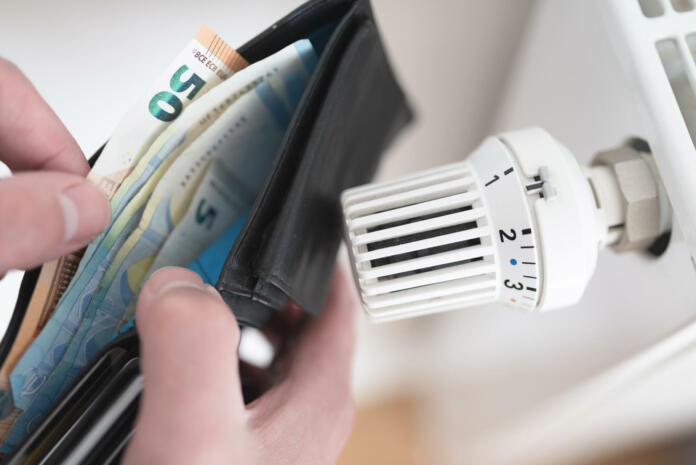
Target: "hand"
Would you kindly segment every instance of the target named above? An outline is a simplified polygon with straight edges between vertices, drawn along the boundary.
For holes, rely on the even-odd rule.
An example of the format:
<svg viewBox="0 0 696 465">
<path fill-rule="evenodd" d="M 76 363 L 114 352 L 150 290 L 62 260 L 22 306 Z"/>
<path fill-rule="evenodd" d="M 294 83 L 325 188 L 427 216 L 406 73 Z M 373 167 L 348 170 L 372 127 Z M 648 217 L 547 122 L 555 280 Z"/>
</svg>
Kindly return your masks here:
<svg viewBox="0 0 696 465">
<path fill-rule="evenodd" d="M 16 66 L 0 57 L 0 159 L 13 171 L 13 176 L 0 180 L 0 278 L 10 269 L 27 269 L 71 252 L 85 245 L 108 224 L 110 216 L 108 203 L 101 190 L 84 180 L 89 168 L 78 145 L 54 113 Z"/>
<path fill-rule="evenodd" d="M 141 340 L 141 368 L 144 378 L 144 389 L 134 436 L 125 455 L 124 464 L 162 464 L 327 465 L 335 462 L 349 435 L 353 418 L 353 407 L 350 391 L 351 362 L 354 342 L 353 301 L 348 284 L 341 270 L 336 270 L 324 312 L 307 324 L 291 354 L 286 375 L 277 385 L 249 405 L 244 405 L 240 385 L 237 354 L 240 332 L 236 320 L 215 289 L 204 285 L 195 273 L 179 268 L 165 268 L 155 272 L 141 290 L 136 313 L 136 321 Z"/>
</svg>

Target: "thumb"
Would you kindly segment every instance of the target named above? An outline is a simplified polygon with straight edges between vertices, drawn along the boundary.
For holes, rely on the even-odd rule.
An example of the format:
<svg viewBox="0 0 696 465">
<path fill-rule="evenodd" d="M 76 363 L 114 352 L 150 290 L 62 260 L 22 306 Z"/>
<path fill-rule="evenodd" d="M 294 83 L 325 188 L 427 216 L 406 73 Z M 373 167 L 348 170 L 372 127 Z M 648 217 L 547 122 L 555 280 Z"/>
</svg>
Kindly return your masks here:
<svg viewBox="0 0 696 465">
<path fill-rule="evenodd" d="M 102 231 L 109 221 L 110 211 L 109 205 L 103 193 L 95 186 L 77 175 L 55 172 L 29 172 L 17 174 L 6 179 L 0 180 L 0 277 L 6 271 L 13 268 L 27 269 L 75 250 L 89 242 L 93 237 Z"/>
<path fill-rule="evenodd" d="M 144 386 L 136 431 L 123 463 L 219 463 L 222 454 L 231 453 L 220 449 L 221 444 L 234 447 L 233 441 L 244 422 L 244 405 L 239 381 L 237 351 L 240 333 L 236 320 L 217 292 L 211 286 L 205 286 L 199 276 L 189 270 L 171 267 L 158 270 L 144 286 L 139 297 L 136 315 L 138 332 L 141 340 L 141 369 L 143 374 Z"/>
</svg>

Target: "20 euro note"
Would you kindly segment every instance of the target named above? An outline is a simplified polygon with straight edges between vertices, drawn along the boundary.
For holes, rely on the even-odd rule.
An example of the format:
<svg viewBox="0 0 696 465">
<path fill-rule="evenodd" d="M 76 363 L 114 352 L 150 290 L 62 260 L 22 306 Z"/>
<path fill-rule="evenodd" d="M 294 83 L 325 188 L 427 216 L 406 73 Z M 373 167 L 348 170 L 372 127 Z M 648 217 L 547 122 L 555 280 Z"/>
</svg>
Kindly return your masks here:
<svg viewBox="0 0 696 465">
<path fill-rule="evenodd" d="M 248 215 L 248 211 L 236 218 L 236 220 L 228 229 L 215 239 L 213 243 L 209 246 L 192 262 L 186 267 L 197 273 L 206 284 L 215 285 L 222 270 L 225 261 L 238 235 L 246 222 Z M 112 338 L 112 339 L 126 331 L 133 326 L 136 305 L 136 301 L 134 298 L 125 311 L 119 326 L 119 330 Z M 152 265 L 151 270 L 159 269 Z M 0 427 L 3 425 L 0 420 Z"/>
<path fill-rule="evenodd" d="M 28 432 L 29 428 L 48 408 L 67 385 L 117 330 L 126 308 L 137 292 L 156 254 L 173 227 L 180 221 L 187 209 L 206 165 L 211 159 L 232 154 L 239 149 L 240 140 L 253 146 L 248 153 L 276 153 L 292 113 L 289 103 L 298 101 L 303 89 L 303 79 L 292 73 L 287 76 L 279 76 L 261 84 L 251 93 L 244 95 L 217 120 L 177 158 L 156 187 L 143 213 L 139 226 L 122 246 L 102 281 L 83 318 L 79 329 L 71 341 L 60 363 L 36 394 L 28 409 L 24 412 L 8 435 L 1 450 L 10 450 Z M 307 42 L 297 46 L 298 50 L 312 50 Z M 276 81 L 281 95 L 270 85 Z"/>
<path fill-rule="evenodd" d="M 33 397 L 63 356 L 70 340 L 75 333 L 109 265 L 114 259 L 118 251 L 139 222 L 144 207 L 155 187 L 173 161 L 229 107 L 242 96 L 270 77 L 280 73 L 288 73 L 297 68 L 302 59 L 300 49 L 291 46 L 237 73 L 213 89 L 202 98 L 192 103 L 181 116 L 162 132 L 123 183 L 112 199 L 112 222 L 105 232 L 90 245 L 75 276 L 48 324 L 24 355 L 11 375 L 13 397 L 16 405 L 26 409 Z"/>
</svg>

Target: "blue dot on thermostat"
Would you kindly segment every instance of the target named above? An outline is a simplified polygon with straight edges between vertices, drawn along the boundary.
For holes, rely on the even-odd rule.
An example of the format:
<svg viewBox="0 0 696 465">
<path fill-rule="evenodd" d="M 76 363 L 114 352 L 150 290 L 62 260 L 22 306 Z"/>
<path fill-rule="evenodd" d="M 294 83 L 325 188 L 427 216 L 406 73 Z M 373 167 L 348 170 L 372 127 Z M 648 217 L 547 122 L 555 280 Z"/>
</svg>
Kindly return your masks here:
<svg viewBox="0 0 696 465">
<path fill-rule="evenodd" d="M 517 260 L 513 258 L 514 259 L 510 259 L 511 266 L 512 265 L 517 265 Z"/>
</svg>

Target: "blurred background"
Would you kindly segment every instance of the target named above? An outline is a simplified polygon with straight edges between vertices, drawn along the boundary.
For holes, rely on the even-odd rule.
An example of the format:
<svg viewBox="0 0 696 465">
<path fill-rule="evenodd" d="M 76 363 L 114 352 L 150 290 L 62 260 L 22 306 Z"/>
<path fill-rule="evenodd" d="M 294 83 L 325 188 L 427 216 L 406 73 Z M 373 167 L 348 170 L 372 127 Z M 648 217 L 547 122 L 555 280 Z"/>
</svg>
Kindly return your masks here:
<svg viewBox="0 0 696 465">
<path fill-rule="evenodd" d="M 339 464 L 421 465 L 488 464 L 696 464 L 696 348 L 689 343 L 675 356 L 628 379 L 615 374 L 637 365 L 650 348 L 690 321 L 696 312 L 695 274 L 677 231 L 666 253 L 658 259 L 603 251 L 595 274 L 582 301 L 576 307 L 545 314 L 525 314 L 503 307 L 491 306 L 378 325 L 370 324 L 359 311 L 359 344 L 355 364 L 356 428 Z M 436 0 L 373 0 L 376 16 L 394 68 L 417 113 L 417 121 L 394 144 L 384 158 L 378 177 L 386 178 L 464 158 L 485 136 L 503 130 L 535 125 L 544 127 L 585 163 L 598 151 L 615 146 L 628 137 L 647 133 L 636 98 L 610 45 L 596 0 Z M 92 154 L 106 139 L 125 111 L 201 24 L 208 24 L 233 46 L 241 44 L 301 3 L 297 0 L 269 0 L 258 2 L 210 0 L 175 5 L 170 1 L 29 0 L 5 4 L 0 19 L 0 55 L 18 64 L 74 135 L 86 154 Z M 21 273 L 15 272 L 0 281 L 0 326 L 9 319 Z"/>
</svg>

